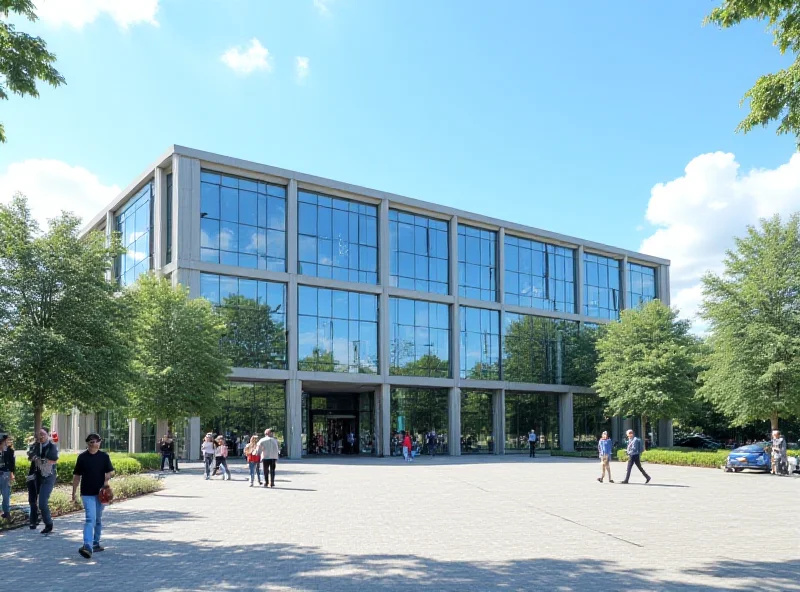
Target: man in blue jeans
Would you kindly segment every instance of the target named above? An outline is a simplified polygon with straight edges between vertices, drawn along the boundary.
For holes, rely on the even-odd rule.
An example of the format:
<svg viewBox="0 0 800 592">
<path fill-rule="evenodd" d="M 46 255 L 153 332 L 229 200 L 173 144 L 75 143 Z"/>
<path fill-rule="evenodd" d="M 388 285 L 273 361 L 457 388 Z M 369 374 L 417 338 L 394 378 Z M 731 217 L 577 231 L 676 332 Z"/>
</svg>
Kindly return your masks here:
<svg viewBox="0 0 800 592">
<path fill-rule="evenodd" d="M 104 452 L 100 451 L 101 437 L 95 433 L 91 433 L 86 437 L 87 449 L 78 456 L 73 473 L 72 498 L 75 502 L 77 489 L 80 483 L 80 493 L 85 512 L 85 522 L 83 532 L 83 545 L 79 550 L 80 555 L 88 559 L 96 552 L 100 552 L 104 550 L 100 543 L 103 507 L 99 498 L 100 490 L 108 486 L 109 480 L 115 473 L 109 455 Z"/>
<path fill-rule="evenodd" d="M 27 479 L 29 490 L 29 503 L 31 507 L 30 522 L 30 529 L 37 528 L 39 514 L 46 527 L 40 533 L 46 535 L 53 531 L 53 522 L 49 506 L 49 499 L 56 482 L 56 465 L 59 455 L 57 447 L 50 439 L 50 434 L 46 428 L 40 428 L 37 441 L 28 448 L 27 456 L 30 462 L 30 467 Z"/>
</svg>

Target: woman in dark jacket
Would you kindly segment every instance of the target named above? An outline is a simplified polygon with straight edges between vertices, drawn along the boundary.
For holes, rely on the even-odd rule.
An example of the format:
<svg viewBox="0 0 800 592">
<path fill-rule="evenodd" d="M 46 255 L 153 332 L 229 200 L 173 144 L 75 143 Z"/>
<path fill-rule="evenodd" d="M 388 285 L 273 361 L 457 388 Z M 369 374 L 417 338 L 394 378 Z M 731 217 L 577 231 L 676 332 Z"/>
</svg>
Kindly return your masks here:
<svg viewBox="0 0 800 592">
<path fill-rule="evenodd" d="M 15 477 L 14 475 L 16 467 L 13 447 L 9 446 L 10 441 L 7 434 L 0 434 L 0 496 L 2 496 L 2 518 L 6 520 L 10 520 L 10 506 L 11 488 Z"/>
</svg>

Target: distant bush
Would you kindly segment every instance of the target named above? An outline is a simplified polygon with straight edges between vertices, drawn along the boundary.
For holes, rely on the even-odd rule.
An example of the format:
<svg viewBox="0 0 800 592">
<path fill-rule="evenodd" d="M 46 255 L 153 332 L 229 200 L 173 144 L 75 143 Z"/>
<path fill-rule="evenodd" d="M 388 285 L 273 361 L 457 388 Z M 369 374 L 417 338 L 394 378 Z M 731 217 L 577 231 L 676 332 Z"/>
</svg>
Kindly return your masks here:
<svg viewBox="0 0 800 592">
<path fill-rule="evenodd" d="M 660 449 L 656 448 L 644 452 L 641 456 L 641 461 L 657 464 L 661 464 L 681 466 L 690 466 L 712 468 L 717 468 L 721 466 L 725 463 L 730 451 L 726 449 L 715 451 L 707 451 L 667 449 Z M 627 462 L 628 456 L 624 449 L 620 449 L 617 453 L 617 459 L 623 462 Z"/>
<path fill-rule="evenodd" d="M 112 453 L 111 458 L 115 471 L 119 475 L 132 475 L 140 473 L 144 470 L 142 462 L 137 458 L 132 458 L 133 456 L 140 457 L 150 465 L 154 464 L 150 457 L 161 457 L 156 454 L 133 455 Z M 59 457 L 56 467 L 57 479 L 57 484 L 68 484 L 72 482 L 74 469 L 77 458 L 77 454 L 64 454 Z M 26 489 L 26 479 L 31 463 L 26 459 L 17 458 L 15 476 L 14 489 Z M 153 467 L 149 466 L 146 468 L 158 468 L 158 464 Z"/>
<path fill-rule="evenodd" d="M 123 455 L 136 460 L 140 463 L 143 470 L 158 470 L 161 465 L 161 454 L 157 453 L 127 453 Z"/>
<path fill-rule="evenodd" d="M 588 458 L 598 458 L 598 452 L 593 450 L 566 451 L 555 449 L 551 451 L 551 456 L 565 457 Z"/>
</svg>

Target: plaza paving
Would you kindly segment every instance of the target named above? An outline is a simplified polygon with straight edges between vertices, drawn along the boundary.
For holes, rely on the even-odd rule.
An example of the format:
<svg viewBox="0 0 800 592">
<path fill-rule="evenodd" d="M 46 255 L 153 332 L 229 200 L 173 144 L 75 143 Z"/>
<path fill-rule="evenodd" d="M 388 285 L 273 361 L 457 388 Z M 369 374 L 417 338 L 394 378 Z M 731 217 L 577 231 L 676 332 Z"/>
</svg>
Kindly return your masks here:
<svg viewBox="0 0 800 592">
<path fill-rule="evenodd" d="M 629 485 L 597 484 L 598 465 L 592 461 L 550 458 L 435 458 L 406 465 L 397 459 L 345 458 L 280 462 L 276 490 L 247 487 L 244 465 L 233 465 L 234 481 L 204 481 L 199 464 L 189 465 L 178 475 L 167 474 L 163 492 L 110 506 L 104 518 L 106 551 L 87 562 L 78 555 L 82 514 L 57 519 L 55 533 L 46 538 L 25 528 L 0 535 L 0 590 L 174 591 L 195 590 L 490 590 L 800 590 L 800 479 L 750 474 L 726 474 L 719 470 L 645 465 L 654 481 L 645 487 L 637 474 Z M 622 479 L 623 464 L 613 463 L 614 478 Z"/>
</svg>

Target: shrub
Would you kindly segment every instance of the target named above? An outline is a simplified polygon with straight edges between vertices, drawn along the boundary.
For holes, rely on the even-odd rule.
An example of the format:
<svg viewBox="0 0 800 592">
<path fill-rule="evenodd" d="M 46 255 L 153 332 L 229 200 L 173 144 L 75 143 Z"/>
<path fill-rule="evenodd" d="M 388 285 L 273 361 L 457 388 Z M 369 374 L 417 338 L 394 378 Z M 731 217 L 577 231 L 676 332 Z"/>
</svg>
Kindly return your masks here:
<svg viewBox="0 0 800 592">
<path fill-rule="evenodd" d="M 136 459 L 125 457 L 118 457 L 111 460 L 117 475 L 134 475 L 142 472 L 142 465 Z"/>
<path fill-rule="evenodd" d="M 691 466 L 711 468 L 717 468 L 724 464 L 730 451 L 726 449 L 715 451 L 698 451 L 694 450 L 690 451 L 670 449 L 652 449 L 644 452 L 641 456 L 641 461 L 657 464 L 663 464 L 681 466 Z M 626 451 L 621 449 L 617 453 L 617 459 L 623 462 L 627 462 L 628 458 Z"/>
<path fill-rule="evenodd" d="M 145 457 L 146 462 L 152 464 L 150 457 L 160 456 L 155 454 L 133 455 L 111 453 L 111 460 L 117 474 L 122 475 L 131 475 L 143 472 L 143 465 L 139 460 L 130 456 Z M 62 454 L 56 466 L 57 484 L 71 484 L 73 477 L 73 472 L 78 456 L 74 454 Z M 15 481 L 13 485 L 13 489 L 26 489 L 26 479 L 31 463 L 25 458 L 17 458 L 16 462 Z"/>
<path fill-rule="evenodd" d="M 157 453 L 131 453 L 125 455 L 128 457 L 137 460 L 140 464 L 143 470 L 159 470 L 161 463 L 161 455 Z"/>
<path fill-rule="evenodd" d="M 551 456 L 567 457 L 588 458 L 598 458 L 598 452 L 591 450 L 567 451 L 555 449 L 551 451 Z"/>
<path fill-rule="evenodd" d="M 111 480 L 111 486 L 114 491 L 116 501 L 127 499 L 161 490 L 164 486 L 162 481 L 151 476 L 147 475 L 129 475 L 122 477 L 116 477 Z"/>
</svg>

